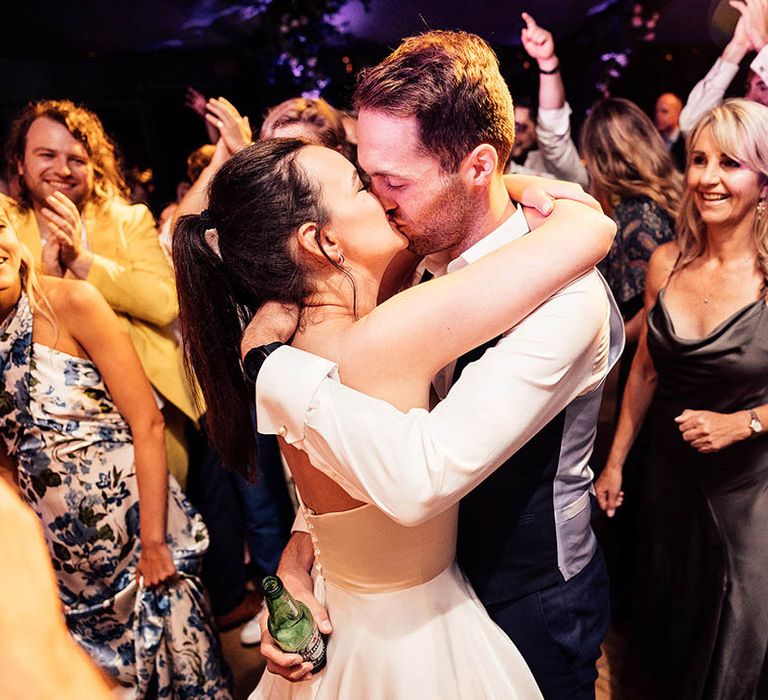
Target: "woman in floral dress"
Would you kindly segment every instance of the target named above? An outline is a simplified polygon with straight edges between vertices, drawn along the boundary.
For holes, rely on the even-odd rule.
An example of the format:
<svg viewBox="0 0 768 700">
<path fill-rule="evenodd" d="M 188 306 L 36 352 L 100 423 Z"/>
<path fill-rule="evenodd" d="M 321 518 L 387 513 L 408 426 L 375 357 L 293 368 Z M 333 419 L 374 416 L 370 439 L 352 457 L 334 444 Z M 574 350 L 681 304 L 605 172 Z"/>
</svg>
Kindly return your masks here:
<svg viewBox="0 0 768 700">
<path fill-rule="evenodd" d="M 0 211 L 0 432 L 5 451 L 14 465 L 20 494 L 39 516 L 49 548 L 69 629 L 73 636 L 122 691 L 122 697 L 230 698 L 229 681 L 197 574 L 208 540 L 206 528 L 167 473 L 162 419 L 149 384 L 128 337 L 112 310 L 95 289 L 82 281 L 35 277 L 29 255 L 4 214 Z"/>
</svg>

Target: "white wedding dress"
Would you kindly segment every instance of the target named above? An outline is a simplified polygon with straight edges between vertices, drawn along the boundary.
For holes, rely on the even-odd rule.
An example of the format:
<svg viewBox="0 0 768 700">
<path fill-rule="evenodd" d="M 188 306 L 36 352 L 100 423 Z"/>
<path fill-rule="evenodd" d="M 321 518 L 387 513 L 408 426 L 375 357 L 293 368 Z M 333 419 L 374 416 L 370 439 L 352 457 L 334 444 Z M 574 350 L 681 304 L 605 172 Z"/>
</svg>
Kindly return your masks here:
<svg viewBox="0 0 768 700">
<path fill-rule="evenodd" d="M 315 546 L 316 578 L 315 595 L 327 608 L 334 628 L 327 646 L 327 666 L 308 681 L 292 683 L 267 671 L 248 700 L 440 700 L 530 700 L 543 698 L 533 677 L 515 645 L 489 617 L 455 562 L 456 532 L 458 505 L 417 527 L 403 527 L 370 504 L 347 511 L 317 515 L 305 510 L 306 521 Z"/>
</svg>

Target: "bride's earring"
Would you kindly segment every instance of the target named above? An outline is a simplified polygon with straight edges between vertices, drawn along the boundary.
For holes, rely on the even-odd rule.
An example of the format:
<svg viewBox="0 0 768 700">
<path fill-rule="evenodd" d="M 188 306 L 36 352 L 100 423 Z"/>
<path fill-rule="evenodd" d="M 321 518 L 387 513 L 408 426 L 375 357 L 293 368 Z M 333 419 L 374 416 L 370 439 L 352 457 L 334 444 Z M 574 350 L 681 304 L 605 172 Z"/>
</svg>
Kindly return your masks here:
<svg viewBox="0 0 768 700">
<path fill-rule="evenodd" d="M 763 197 L 761 197 L 758 202 L 756 208 L 756 223 L 759 225 L 762 221 L 765 214 L 766 208 L 766 199 Z"/>
</svg>

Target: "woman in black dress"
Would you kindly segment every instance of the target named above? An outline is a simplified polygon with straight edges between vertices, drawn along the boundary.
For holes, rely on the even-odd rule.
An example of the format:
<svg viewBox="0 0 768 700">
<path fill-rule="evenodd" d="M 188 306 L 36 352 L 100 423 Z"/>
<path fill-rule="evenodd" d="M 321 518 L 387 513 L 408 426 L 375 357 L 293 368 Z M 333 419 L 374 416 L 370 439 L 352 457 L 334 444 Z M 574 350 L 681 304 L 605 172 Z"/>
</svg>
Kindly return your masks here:
<svg viewBox="0 0 768 700">
<path fill-rule="evenodd" d="M 662 245 L 651 258 L 646 283 L 647 320 L 627 384 L 617 430 L 605 470 L 595 486 L 600 504 L 611 516 L 622 502 L 622 466 L 646 413 L 652 423 L 645 490 L 642 571 L 624 680 L 655 698 L 711 698 L 733 700 L 767 697 L 765 660 L 768 647 L 768 545 L 768 449 L 763 426 L 768 426 L 768 311 L 765 304 L 768 275 L 768 218 L 765 214 L 768 177 L 768 108 L 747 100 L 730 100 L 707 114 L 690 134 L 688 170 L 675 242 Z"/>
</svg>

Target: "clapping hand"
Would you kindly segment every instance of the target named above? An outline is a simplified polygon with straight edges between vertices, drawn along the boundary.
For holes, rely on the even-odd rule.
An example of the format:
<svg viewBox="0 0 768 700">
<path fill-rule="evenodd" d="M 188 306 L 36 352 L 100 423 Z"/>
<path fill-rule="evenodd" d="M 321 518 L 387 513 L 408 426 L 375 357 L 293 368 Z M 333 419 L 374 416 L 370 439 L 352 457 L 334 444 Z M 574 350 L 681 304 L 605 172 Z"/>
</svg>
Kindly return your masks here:
<svg viewBox="0 0 768 700">
<path fill-rule="evenodd" d="M 188 86 L 185 98 L 185 106 L 191 109 L 202 117 L 206 117 L 206 109 L 207 101 L 205 97 L 202 93 L 190 86 Z"/>
<path fill-rule="evenodd" d="M 217 129 L 231 154 L 240 150 L 252 142 L 252 131 L 247 117 L 242 117 L 234 105 L 222 97 L 209 99 L 206 105 L 205 120 Z"/>
<path fill-rule="evenodd" d="M 43 274 L 58 277 L 63 277 L 65 270 L 62 266 L 60 258 L 60 246 L 58 240 L 54 235 L 50 237 L 42 240 L 42 245 L 41 262 Z"/>
<path fill-rule="evenodd" d="M 58 258 L 62 266 L 70 269 L 82 254 L 82 232 L 83 226 L 81 217 L 76 205 L 64 194 L 58 191 L 46 197 L 46 206 L 42 208 L 41 212 L 53 237 L 49 241 L 49 245 L 55 241 L 58 245 Z M 56 246 L 51 246 L 47 253 L 46 263 L 51 264 L 51 258 Z"/>
</svg>

